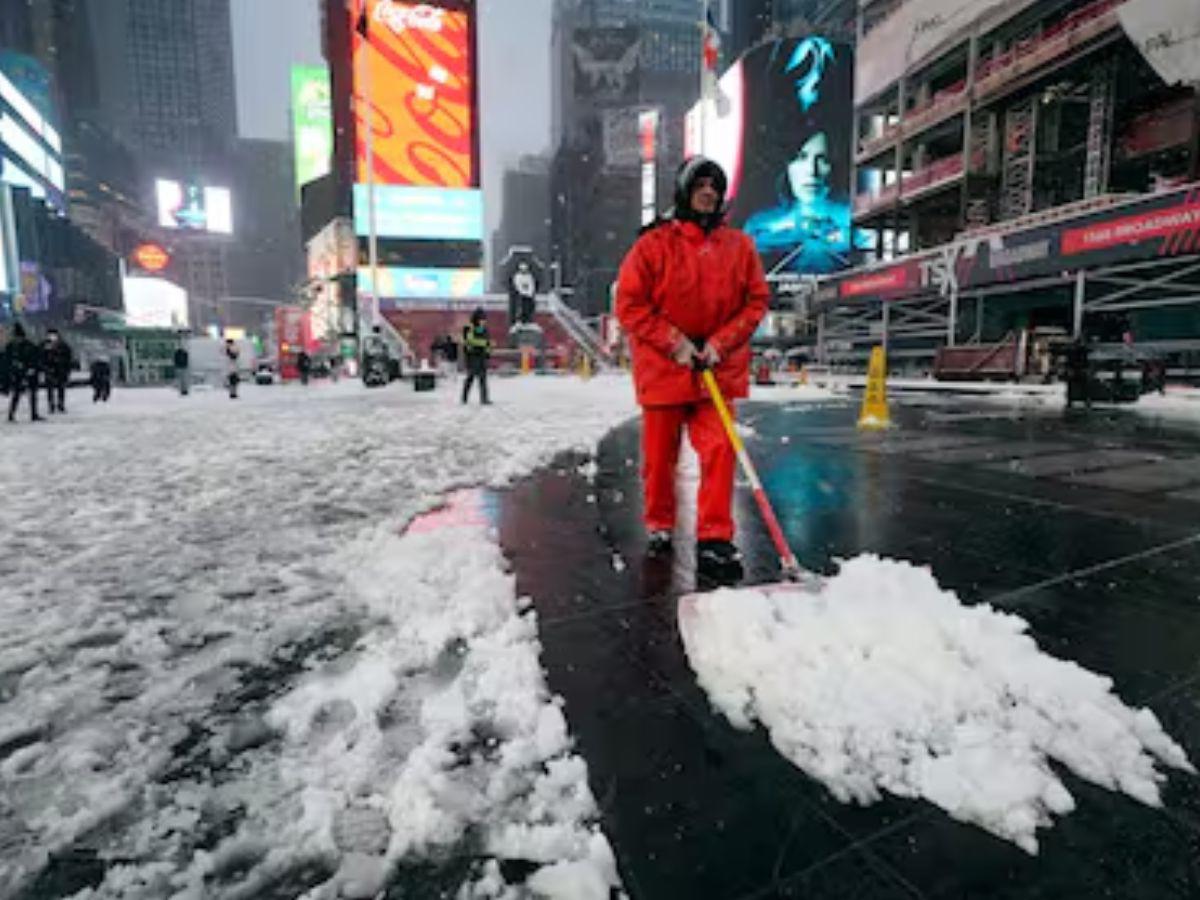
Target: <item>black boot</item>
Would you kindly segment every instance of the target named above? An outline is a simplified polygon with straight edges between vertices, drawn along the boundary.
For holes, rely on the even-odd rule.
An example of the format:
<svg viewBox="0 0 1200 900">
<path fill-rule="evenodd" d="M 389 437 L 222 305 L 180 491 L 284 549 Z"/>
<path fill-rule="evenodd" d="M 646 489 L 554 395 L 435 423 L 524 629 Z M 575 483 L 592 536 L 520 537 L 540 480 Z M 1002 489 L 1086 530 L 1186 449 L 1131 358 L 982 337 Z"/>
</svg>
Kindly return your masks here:
<svg viewBox="0 0 1200 900">
<path fill-rule="evenodd" d="M 714 540 L 702 540 L 697 543 L 697 580 L 715 586 L 731 586 L 741 581 L 744 576 L 744 571 L 741 552 L 730 541 Z"/>
<path fill-rule="evenodd" d="M 654 558 L 660 558 L 670 555 L 673 551 L 673 540 L 671 531 L 661 530 L 651 531 L 648 536 L 647 541 L 647 556 Z"/>
</svg>

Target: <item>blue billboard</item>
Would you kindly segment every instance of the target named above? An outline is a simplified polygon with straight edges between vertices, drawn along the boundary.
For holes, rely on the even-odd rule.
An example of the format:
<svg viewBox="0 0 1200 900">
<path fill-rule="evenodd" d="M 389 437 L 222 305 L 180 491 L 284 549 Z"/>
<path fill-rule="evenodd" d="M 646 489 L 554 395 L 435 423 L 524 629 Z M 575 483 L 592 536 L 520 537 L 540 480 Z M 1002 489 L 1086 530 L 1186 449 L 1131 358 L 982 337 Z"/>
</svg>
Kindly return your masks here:
<svg viewBox="0 0 1200 900">
<path fill-rule="evenodd" d="M 385 185 L 376 185 L 376 235 L 381 238 L 474 241 L 482 241 L 484 234 L 483 198 L 481 190 Z M 370 233 L 368 191 L 367 185 L 359 184 L 354 187 L 355 230 L 360 237 Z"/>
<path fill-rule="evenodd" d="M 382 266 L 378 268 L 380 287 L 377 295 L 381 298 L 426 299 L 462 298 L 479 296 L 484 293 L 484 278 L 482 269 L 449 269 Z M 374 296 L 370 267 L 360 267 L 358 271 L 358 281 L 359 291 Z"/>
<path fill-rule="evenodd" d="M 854 63 L 852 47 L 814 35 L 764 43 L 743 57 L 749 125 L 746 131 L 740 184 L 731 205 L 731 219 L 753 238 L 768 270 L 824 275 L 846 267 L 851 246 L 851 193 Z"/>
</svg>

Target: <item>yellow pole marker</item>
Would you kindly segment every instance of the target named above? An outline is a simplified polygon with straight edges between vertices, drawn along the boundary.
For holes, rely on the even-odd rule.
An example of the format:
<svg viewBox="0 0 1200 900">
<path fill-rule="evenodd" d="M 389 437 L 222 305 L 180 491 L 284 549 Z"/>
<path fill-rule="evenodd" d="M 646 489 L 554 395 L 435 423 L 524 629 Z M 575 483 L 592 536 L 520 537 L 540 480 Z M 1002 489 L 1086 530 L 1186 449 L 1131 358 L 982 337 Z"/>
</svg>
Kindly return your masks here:
<svg viewBox="0 0 1200 900">
<path fill-rule="evenodd" d="M 886 354 L 883 346 L 875 346 L 871 354 L 866 389 L 857 427 L 864 429 L 882 429 L 889 428 L 891 424 L 887 392 L 887 371 Z"/>
</svg>

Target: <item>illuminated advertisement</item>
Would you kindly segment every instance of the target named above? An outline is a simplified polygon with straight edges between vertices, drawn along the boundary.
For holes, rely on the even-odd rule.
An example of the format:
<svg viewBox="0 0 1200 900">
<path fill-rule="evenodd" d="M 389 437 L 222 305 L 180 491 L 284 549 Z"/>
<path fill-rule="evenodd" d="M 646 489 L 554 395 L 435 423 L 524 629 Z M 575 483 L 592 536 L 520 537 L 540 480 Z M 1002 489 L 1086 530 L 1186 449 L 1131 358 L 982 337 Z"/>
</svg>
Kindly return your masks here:
<svg viewBox="0 0 1200 900">
<path fill-rule="evenodd" d="M 641 167 L 641 183 L 642 225 L 652 223 L 657 215 L 656 205 L 657 199 L 657 170 L 656 166 L 658 131 L 661 117 L 657 109 L 639 113 L 638 123 L 640 163 Z"/>
<path fill-rule="evenodd" d="M 482 192 L 472 189 L 446 189 L 419 187 L 386 186 L 376 188 L 375 228 L 378 236 L 388 238 L 431 239 L 479 241 L 483 238 L 484 225 Z M 357 235 L 368 235 L 370 230 L 370 213 L 367 185 L 355 185 L 355 227 Z"/>
<path fill-rule="evenodd" d="M 186 290 L 162 278 L 146 277 L 125 277 L 122 284 L 126 324 L 132 327 L 151 328 L 186 329 L 189 323 L 188 304 L 188 294 Z"/>
<path fill-rule="evenodd" d="M 21 261 L 19 265 L 19 292 L 14 307 L 17 313 L 37 313 L 49 311 L 53 289 L 41 272 L 38 262 Z"/>
<path fill-rule="evenodd" d="M 231 195 L 229 189 L 191 184 L 183 184 L 175 180 L 157 179 L 156 184 L 156 200 L 159 226 L 167 229 L 227 234 L 233 233 Z"/>
<path fill-rule="evenodd" d="M 61 141 L 51 122 L 58 120 L 52 74 L 37 58 L 10 50 L 0 50 L 0 94 L 13 105 L 17 113 L 27 122 L 33 124 L 38 132 L 44 134 L 54 150 L 61 153 Z M 24 102 L 12 100 L 10 91 L 20 95 Z"/>
<path fill-rule="evenodd" d="M 38 103 L 40 78 L 45 73 L 35 61 L 27 67 L 5 68 L 5 60 L 25 60 L 21 56 L 0 54 L 0 182 L 14 186 L 29 189 L 35 198 L 49 201 L 56 206 L 61 206 L 66 187 L 61 137 L 48 118 L 50 108 L 48 96 Z M 45 114 L 38 109 L 40 104 L 47 110 Z"/>
<path fill-rule="evenodd" d="M 741 184 L 746 123 L 745 78 L 741 60 L 732 65 L 719 80 L 715 97 L 694 105 L 685 117 L 685 156 L 704 155 L 718 162 L 726 172 L 729 182 L 727 201 L 731 202 L 736 199 Z"/>
<path fill-rule="evenodd" d="M 161 245 L 150 243 L 144 243 L 135 248 L 131 256 L 132 262 L 141 269 L 150 273 L 160 273 L 171 263 L 171 256 Z"/>
<path fill-rule="evenodd" d="M 333 150 L 333 132 L 330 76 L 327 68 L 320 66 L 293 66 L 291 73 L 294 148 L 297 191 L 303 185 L 330 173 Z"/>
<path fill-rule="evenodd" d="M 854 58 L 850 47 L 816 36 L 765 43 L 743 57 L 748 127 L 745 132 L 738 188 L 731 204 L 730 219 L 753 238 L 767 269 L 805 274 L 826 274 L 846 267 L 851 246 L 851 191 Z"/>
<path fill-rule="evenodd" d="M 357 157 L 357 182 L 367 183 L 367 134 L 372 136 L 374 180 L 377 185 L 421 186 L 465 189 L 478 187 L 474 41 L 471 13 L 459 4 L 402 2 L 398 0 L 357 0 L 351 5 L 355 36 L 354 60 Z"/>
<path fill-rule="evenodd" d="M 484 277 L 482 269 L 448 269 L 389 267 L 379 267 L 380 290 L 377 295 L 383 298 L 459 298 L 479 296 L 484 293 Z M 372 289 L 371 270 L 367 267 L 361 267 L 358 273 L 358 282 L 361 290 L 372 295 L 377 293 Z"/>
</svg>

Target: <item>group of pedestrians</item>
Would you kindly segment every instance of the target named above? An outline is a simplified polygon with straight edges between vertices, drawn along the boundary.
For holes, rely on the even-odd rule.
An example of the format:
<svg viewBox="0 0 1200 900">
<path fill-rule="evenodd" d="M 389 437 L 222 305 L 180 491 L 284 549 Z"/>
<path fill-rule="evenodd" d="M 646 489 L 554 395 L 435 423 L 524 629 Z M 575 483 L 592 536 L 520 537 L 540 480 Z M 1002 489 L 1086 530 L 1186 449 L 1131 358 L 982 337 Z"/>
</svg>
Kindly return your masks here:
<svg viewBox="0 0 1200 900">
<path fill-rule="evenodd" d="M 186 345 L 182 344 L 173 352 L 172 363 L 177 388 L 180 396 L 189 396 L 192 378 L 190 353 Z M 226 361 L 226 375 L 225 382 L 231 399 L 238 399 L 238 388 L 240 381 L 239 364 L 240 352 L 235 341 L 227 338 L 223 350 Z"/>
<path fill-rule="evenodd" d="M 49 413 L 65 415 L 67 390 L 75 361 L 72 349 L 57 330 L 52 328 L 47 331 L 45 340 L 40 345 L 30 340 L 23 326 L 18 322 L 12 328 L 12 333 L 0 357 L 0 391 L 9 394 L 8 421 L 14 422 L 22 397 L 28 397 L 31 421 L 43 421 L 38 409 L 38 393 L 43 386 L 46 390 Z M 90 374 L 94 402 L 107 402 L 111 393 L 111 366 L 107 361 L 98 360 L 92 363 Z"/>
</svg>

